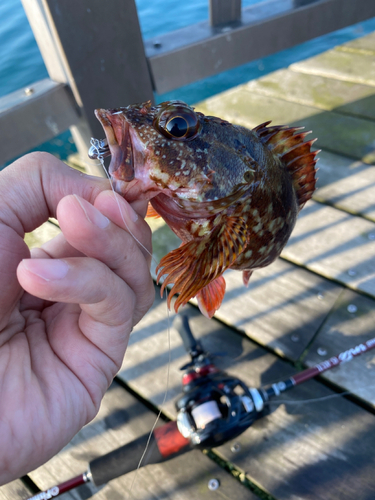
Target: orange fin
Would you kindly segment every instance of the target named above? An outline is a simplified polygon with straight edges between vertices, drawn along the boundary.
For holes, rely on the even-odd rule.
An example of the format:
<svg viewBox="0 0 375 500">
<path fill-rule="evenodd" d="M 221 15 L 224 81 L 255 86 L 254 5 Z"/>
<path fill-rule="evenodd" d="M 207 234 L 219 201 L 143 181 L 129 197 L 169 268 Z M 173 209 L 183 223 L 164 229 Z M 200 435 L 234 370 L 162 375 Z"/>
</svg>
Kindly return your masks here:
<svg viewBox="0 0 375 500">
<path fill-rule="evenodd" d="M 266 122 L 253 129 L 257 134 L 261 140 L 274 154 L 278 155 L 289 171 L 291 175 L 296 192 L 298 201 L 300 208 L 311 198 L 314 191 L 317 180 L 315 176 L 317 171 L 315 167 L 317 162 L 316 155 L 319 151 L 311 151 L 311 148 L 316 139 L 304 142 L 305 137 L 311 132 L 299 132 L 304 127 L 296 127 L 280 126 L 266 127 L 271 122 Z"/>
<path fill-rule="evenodd" d="M 159 218 L 161 217 L 151 204 L 150 202 L 148 205 L 146 216 L 146 218 L 151 218 L 151 217 L 155 218 Z"/>
<path fill-rule="evenodd" d="M 225 294 L 225 290 L 226 286 L 225 280 L 223 276 L 219 276 L 199 291 L 196 296 L 198 303 L 199 308 L 203 315 L 210 319 L 212 318 L 217 309 L 219 309 Z"/>
<path fill-rule="evenodd" d="M 185 304 L 201 290 L 218 277 L 228 268 L 232 265 L 245 246 L 247 237 L 247 227 L 244 219 L 240 217 L 229 217 L 202 238 L 192 240 L 167 254 L 160 262 L 156 270 L 158 283 L 163 275 L 167 275 L 161 289 L 161 294 L 168 284 L 174 283 L 168 298 L 168 308 L 174 294 L 180 294 L 173 306 L 176 312 L 180 306 Z"/>
<path fill-rule="evenodd" d="M 243 282 L 246 287 L 247 287 L 251 276 L 253 272 L 253 270 L 244 270 L 243 273 Z"/>
</svg>

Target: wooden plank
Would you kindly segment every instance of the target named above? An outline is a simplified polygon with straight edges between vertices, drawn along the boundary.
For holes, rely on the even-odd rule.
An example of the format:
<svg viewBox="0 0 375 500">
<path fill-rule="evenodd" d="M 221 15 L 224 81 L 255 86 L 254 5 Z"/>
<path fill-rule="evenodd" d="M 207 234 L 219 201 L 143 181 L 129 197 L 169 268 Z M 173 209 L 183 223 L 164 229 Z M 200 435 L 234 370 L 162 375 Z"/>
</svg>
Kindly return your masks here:
<svg viewBox="0 0 375 500">
<path fill-rule="evenodd" d="M 375 166 L 368 165 L 358 161 L 352 160 L 343 156 L 330 153 L 326 151 L 321 151 L 319 155 L 317 191 L 313 194 L 313 199 L 324 203 L 328 203 L 340 209 L 369 219 L 375 222 Z"/>
<path fill-rule="evenodd" d="M 311 381 L 282 396 L 282 401 L 291 399 L 292 403 L 271 405 L 269 413 L 239 437 L 218 449 L 220 456 L 245 472 L 247 477 L 279 500 L 316 500 L 351 500 L 355 496 L 362 499 L 370 499 L 375 487 L 372 462 L 375 439 L 375 417 L 355 404 L 340 398 L 307 404 L 302 401 L 311 398 L 324 398 L 333 392 L 315 381 Z M 181 389 L 181 373 L 177 369 L 188 360 L 176 331 L 170 327 L 170 354 L 168 352 L 168 325 L 165 302 L 156 301 L 153 309 L 136 328 L 131 337 L 129 349 L 120 374 L 132 387 L 160 406 L 164 398 L 167 384 L 167 364 L 170 356 L 169 387 L 164 410 L 175 415 L 173 400 Z M 285 378 L 293 372 L 292 367 L 215 320 L 208 320 L 189 306 L 186 310 L 191 317 L 191 326 L 196 337 L 200 338 L 208 352 L 225 352 L 226 356 L 214 358 L 219 367 L 240 378 L 250 387 L 259 387 Z"/>
<path fill-rule="evenodd" d="M 331 77 L 341 80 L 375 86 L 375 59 L 373 54 L 362 53 L 358 51 L 355 52 L 337 49 L 327 51 L 317 56 L 292 64 L 291 68 L 297 71 L 306 73 Z"/>
<path fill-rule="evenodd" d="M 58 226 L 48 221 L 47 221 L 34 231 L 30 233 L 26 233 L 25 237 L 25 241 L 29 248 L 40 247 L 44 243 L 48 241 L 59 234 L 61 231 Z"/>
<path fill-rule="evenodd" d="M 354 50 L 358 51 L 362 51 L 369 52 L 375 54 L 375 34 L 374 32 L 370 34 L 352 41 L 348 42 L 343 45 L 342 45 L 340 50 L 342 50 L 342 48 Z"/>
<path fill-rule="evenodd" d="M 289 359 L 297 360 L 308 345 L 325 320 L 342 288 L 333 283 L 282 260 L 278 259 L 275 263 L 263 269 L 257 270 L 251 278 L 248 288 L 243 287 L 241 272 L 229 271 L 225 273 L 227 290 L 221 307 L 214 317 L 244 333 L 257 342 L 270 348 L 279 354 Z"/>
<path fill-rule="evenodd" d="M 360 344 L 375 337 L 375 301 L 360 295 L 352 291 L 345 289 L 341 295 L 332 313 L 327 320 L 307 352 L 304 362 L 309 366 L 315 365 L 321 361 Z M 375 353 L 371 351 L 336 369 L 325 373 L 323 377 L 356 395 L 375 408 Z"/>
<path fill-rule="evenodd" d="M 0 98 L 0 164 L 4 163 L 50 139 L 66 130 L 71 126 L 79 122 L 79 116 L 73 99 L 67 86 L 52 81 L 48 79 L 44 79 L 25 89 L 18 90 L 7 96 Z"/>
<path fill-rule="evenodd" d="M 0 487 L 0 500 L 20 500 L 25 499 L 29 497 L 33 494 L 31 490 L 19 479 L 18 479 Z"/>
<path fill-rule="evenodd" d="M 155 499 L 164 499 L 195 500 L 212 498 L 212 493 L 208 488 L 208 481 L 212 478 L 219 479 L 220 485 L 216 498 L 231 498 L 231 494 L 241 500 L 256 500 L 256 496 L 208 458 L 196 450 L 164 463 L 151 465 L 116 479 L 98 489 L 90 482 L 66 494 L 65 498 L 81 500 L 91 497 L 97 500 L 116 500 L 120 498 Z M 106 394 L 96 418 L 79 432 L 69 445 L 46 464 L 32 472 L 30 476 L 40 489 L 46 489 L 57 483 L 64 481 L 87 470 L 88 462 L 94 458 L 109 452 L 149 431 L 155 422 L 156 416 L 115 382 Z"/>
<path fill-rule="evenodd" d="M 337 112 L 375 120 L 375 91 L 374 87 L 313 74 L 301 73 L 288 68 L 276 71 L 256 80 L 252 80 L 245 85 L 245 88 L 251 92 L 268 96 L 284 99 L 288 101 L 295 102 L 329 111 L 334 110 Z"/>
<path fill-rule="evenodd" d="M 316 202 L 309 202 L 301 212 L 293 233 L 287 245 L 282 253 L 283 257 L 297 264 L 302 265 L 315 272 L 330 279 L 338 281 L 355 290 L 363 292 L 375 298 L 375 223 Z"/>
<path fill-rule="evenodd" d="M 262 345 L 266 345 L 283 356 L 296 360 L 306 348 L 332 308 L 341 290 L 341 287 L 280 259 L 275 263 L 254 273 L 247 289 L 243 284 L 241 271 L 229 271 L 224 274 L 227 285 L 225 297 L 222 305 L 216 314 L 216 318 L 231 326 L 235 327 Z M 153 253 L 155 259 L 152 264 L 152 271 L 155 279 L 155 268 L 160 259 L 170 251 L 179 246 L 180 241 L 161 219 L 154 220 L 150 219 L 150 223 L 153 230 Z"/>
<path fill-rule="evenodd" d="M 318 137 L 316 147 L 340 154 L 359 159 L 366 163 L 373 163 L 375 156 L 375 122 L 334 112 L 323 111 L 317 108 L 258 94 L 254 94 L 246 90 L 246 86 L 241 86 L 204 101 L 197 105 L 197 110 L 206 114 L 219 116 L 232 122 L 251 128 L 265 121 L 272 120 L 274 124 L 289 124 L 299 126 L 303 126 L 308 130 L 314 131 L 312 137 Z"/>
<path fill-rule="evenodd" d="M 233 22 L 241 20 L 241 0 L 209 0 L 209 21 L 211 26 L 215 26 L 219 25 Z"/>
</svg>

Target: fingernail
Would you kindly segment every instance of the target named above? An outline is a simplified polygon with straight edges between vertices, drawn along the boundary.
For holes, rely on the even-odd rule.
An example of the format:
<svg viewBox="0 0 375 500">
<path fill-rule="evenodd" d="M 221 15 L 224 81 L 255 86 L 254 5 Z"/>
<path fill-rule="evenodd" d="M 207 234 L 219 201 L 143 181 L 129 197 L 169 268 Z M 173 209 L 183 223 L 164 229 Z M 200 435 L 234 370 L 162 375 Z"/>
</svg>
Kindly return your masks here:
<svg viewBox="0 0 375 500">
<path fill-rule="evenodd" d="M 56 259 L 24 259 L 22 262 L 24 266 L 29 272 L 38 276 L 47 281 L 59 280 L 63 278 L 67 275 L 69 268 L 68 264 L 65 261 Z"/>
<path fill-rule="evenodd" d="M 102 229 L 103 229 L 109 225 L 110 220 L 106 217 L 98 210 L 90 204 L 88 203 L 83 204 L 79 197 L 75 195 L 73 195 L 77 200 L 85 214 L 89 222 Z"/>
</svg>

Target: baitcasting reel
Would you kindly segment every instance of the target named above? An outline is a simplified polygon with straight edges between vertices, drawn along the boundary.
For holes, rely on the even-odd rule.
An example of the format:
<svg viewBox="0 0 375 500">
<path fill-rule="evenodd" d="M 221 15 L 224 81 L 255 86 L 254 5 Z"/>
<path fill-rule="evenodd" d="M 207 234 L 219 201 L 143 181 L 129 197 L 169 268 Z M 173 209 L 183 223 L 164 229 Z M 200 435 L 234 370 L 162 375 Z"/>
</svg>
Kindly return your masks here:
<svg viewBox="0 0 375 500">
<path fill-rule="evenodd" d="M 248 388 L 242 381 L 221 371 L 211 362 L 209 354 L 204 351 L 200 343 L 193 336 L 186 316 L 177 316 L 174 325 L 180 334 L 186 349 L 193 360 L 182 368 L 186 370 L 182 378 L 183 394 L 176 403 L 177 414 L 177 427 L 181 434 L 190 441 L 194 447 L 203 448 L 210 448 L 218 446 L 244 432 L 261 415 L 264 405 L 264 401 L 268 398 L 257 389 Z"/>
</svg>

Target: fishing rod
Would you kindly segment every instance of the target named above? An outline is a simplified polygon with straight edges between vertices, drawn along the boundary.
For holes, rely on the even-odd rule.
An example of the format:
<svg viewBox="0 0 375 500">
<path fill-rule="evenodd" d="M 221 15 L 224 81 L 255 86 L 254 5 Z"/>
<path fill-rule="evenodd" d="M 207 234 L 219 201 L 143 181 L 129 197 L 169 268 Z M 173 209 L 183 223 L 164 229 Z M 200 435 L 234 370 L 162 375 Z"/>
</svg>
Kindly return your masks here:
<svg viewBox="0 0 375 500">
<path fill-rule="evenodd" d="M 91 482 L 97 487 L 115 478 L 149 464 L 164 462 L 194 448 L 204 449 L 216 447 L 240 435 L 262 416 L 265 404 L 274 397 L 370 350 L 375 348 L 375 338 L 368 340 L 327 359 L 282 381 L 277 382 L 266 388 L 249 388 L 241 380 L 218 369 L 212 361 L 213 356 L 204 350 L 200 341 L 193 336 L 187 316 L 177 315 L 173 325 L 179 332 L 186 350 L 192 360 L 180 368 L 185 371 L 182 378 L 183 393 L 176 402 L 177 419 L 166 423 L 113 451 L 103 456 L 95 458 L 89 463 L 87 471 L 67 481 L 32 496 L 27 500 L 45 500 L 56 497 L 85 483 Z"/>
</svg>

